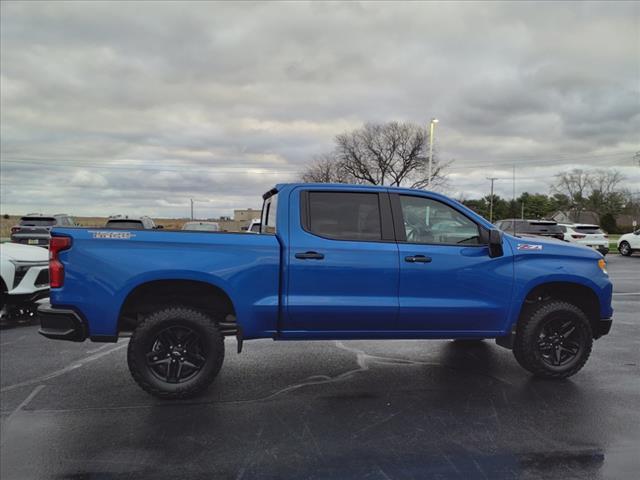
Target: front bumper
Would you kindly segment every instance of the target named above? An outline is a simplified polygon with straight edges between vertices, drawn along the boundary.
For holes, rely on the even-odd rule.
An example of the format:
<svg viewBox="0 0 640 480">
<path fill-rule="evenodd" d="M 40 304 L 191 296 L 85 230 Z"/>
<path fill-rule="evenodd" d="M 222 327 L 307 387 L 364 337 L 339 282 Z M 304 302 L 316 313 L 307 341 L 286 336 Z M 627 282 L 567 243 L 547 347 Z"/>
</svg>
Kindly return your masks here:
<svg viewBox="0 0 640 480">
<path fill-rule="evenodd" d="M 80 342 L 87 338 L 87 329 L 85 323 L 75 311 L 67 309 L 55 308 L 47 303 L 40 305 L 37 312 L 38 319 L 41 325 L 38 333 L 50 339 L 64 340 Z"/>
<path fill-rule="evenodd" d="M 6 295 L 6 304 L 10 306 L 18 306 L 32 304 L 43 298 L 46 298 L 49 294 L 49 288 L 44 289 L 29 293 L 24 293 L 12 294 L 10 293 Z"/>
</svg>

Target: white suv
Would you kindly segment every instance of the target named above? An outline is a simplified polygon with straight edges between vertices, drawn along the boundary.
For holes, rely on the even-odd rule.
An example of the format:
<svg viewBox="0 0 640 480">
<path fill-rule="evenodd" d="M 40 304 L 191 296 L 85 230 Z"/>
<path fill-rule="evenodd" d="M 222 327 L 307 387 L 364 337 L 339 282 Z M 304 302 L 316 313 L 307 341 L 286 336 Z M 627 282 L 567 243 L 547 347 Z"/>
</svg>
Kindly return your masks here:
<svg viewBox="0 0 640 480">
<path fill-rule="evenodd" d="M 17 313 L 30 313 L 35 311 L 35 302 L 47 296 L 49 292 L 48 251 L 43 248 L 13 243 L 2 243 L 0 247 L 0 315 L 3 319 L 12 317 Z"/>
<path fill-rule="evenodd" d="M 617 245 L 620 253 L 625 256 L 630 256 L 635 252 L 640 251 L 640 229 L 633 232 L 622 235 L 619 239 Z"/>
<path fill-rule="evenodd" d="M 608 235 L 600 229 L 599 225 L 587 224 L 559 224 L 560 227 L 564 236 L 564 240 L 568 242 L 574 243 L 593 248 L 600 252 L 604 257 L 609 251 L 609 244 Z"/>
</svg>

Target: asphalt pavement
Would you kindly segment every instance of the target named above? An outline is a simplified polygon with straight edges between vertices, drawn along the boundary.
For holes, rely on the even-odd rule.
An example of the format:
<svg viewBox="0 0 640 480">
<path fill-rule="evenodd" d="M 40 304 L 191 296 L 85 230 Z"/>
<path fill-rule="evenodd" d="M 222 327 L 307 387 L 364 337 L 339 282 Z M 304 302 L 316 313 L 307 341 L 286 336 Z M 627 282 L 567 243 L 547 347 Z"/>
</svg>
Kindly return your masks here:
<svg viewBox="0 0 640 480">
<path fill-rule="evenodd" d="M 126 339 L 114 344 L 53 342 L 39 336 L 35 325 L 0 331 L 0 477 L 4 479 L 118 479 L 157 478 L 212 479 L 340 478 L 384 479 L 553 478 L 574 479 L 638 479 L 640 465 L 640 256 L 625 258 L 613 254 L 607 258 L 614 285 L 615 318 L 611 334 L 597 341 L 585 369 L 570 379 L 562 381 L 535 380 L 514 361 L 512 354 L 489 340 L 473 347 L 449 341 L 359 341 L 275 342 L 268 340 L 245 342 L 243 354 L 235 354 L 235 342 L 227 339 L 227 356 L 221 374 L 206 394 L 194 401 L 166 402 L 150 397 L 135 385 L 126 368 Z"/>
</svg>

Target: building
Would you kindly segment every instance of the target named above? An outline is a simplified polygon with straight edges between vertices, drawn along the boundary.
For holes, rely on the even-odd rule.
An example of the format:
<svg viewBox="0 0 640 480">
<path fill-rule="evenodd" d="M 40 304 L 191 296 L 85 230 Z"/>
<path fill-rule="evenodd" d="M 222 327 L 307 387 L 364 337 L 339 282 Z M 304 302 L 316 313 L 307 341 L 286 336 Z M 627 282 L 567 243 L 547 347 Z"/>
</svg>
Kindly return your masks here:
<svg viewBox="0 0 640 480">
<path fill-rule="evenodd" d="M 250 209 L 242 209 L 234 210 L 233 220 L 236 222 L 244 222 L 248 224 L 252 220 L 256 218 L 261 218 L 261 210 L 249 208 Z"/>
</svg>

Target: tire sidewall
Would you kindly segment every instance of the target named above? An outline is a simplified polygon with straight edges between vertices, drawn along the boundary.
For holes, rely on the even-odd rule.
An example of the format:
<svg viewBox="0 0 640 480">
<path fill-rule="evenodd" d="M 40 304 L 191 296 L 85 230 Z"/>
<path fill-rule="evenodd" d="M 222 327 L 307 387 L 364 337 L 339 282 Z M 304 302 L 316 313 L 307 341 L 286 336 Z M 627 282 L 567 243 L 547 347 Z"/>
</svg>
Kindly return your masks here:
<svg viewBox="0 0 640 480">
<path fill-rule="evenodd" d="M 566 378 L 576 373 L 583 367 L 590 355 L 593 341 L 592 331 L 588 319 L 582 310 L 570 303 L 557 300 L 550 300 L 532 306 L 523 316 L 518 324 L 513 350 L 513 354 L 520 365 L 537 376 L 548 378 Z M 539 335 L 547 323 L 559 318 L 573 320 L 580 332 L 580 351 L 571 362 L 560 366 L 552 366 L 544 360 L 538 346 Z"/>
<path fill-rule="evenodd" d="M 546 369 L 552 372 L 562 373 L 571 369 L 580 364 L 586 352 L 588 340 L 591 332 L 587 324 L 582 317 L 576 314 L 576 312 L 568 310 L 558 310 L 541 318 L 535 328 L 534 333 L 535 347 L 533 352 L 537 362 Z M 546 362 L 540 350 L 537 346 L 537 341 L 544 328 L 550 323 L 564 320 L 571 320 L 575 322 L 576 328 L 579 334 L 579 353 L 569 362 L 559 366 L 552 365 Z"/>
<path fill-rule="evenodd" d="M 620 253 L 624 256 L 630 256 L 632 252 L 629 243 L 625 241 L 623 241 L 620 245 L 620 250 L 619 248 Z"/>
<path fill-rule="evenodd" d="M 177 307 L 159 310 L 148 317 L 134 332 L 129 343 L 128 356 L 129 367 L 134 378 L 145 390 L 155 395 L 165 397 L 187 397 L 195 395 L 205 389 L 220 371 L 224 357 L 224 340 L 213 320 L 201 312 L 185 307 Z M 151 350 L 160 332 L 165 329 L 174 326 L 184 326 L 199 334 L 206 360 L 204 365 L 198 373 L 188 380 L 180 383 L 169 383 L 158 378 L 151 370 L 147 364 L 147 355 Z"/>
</svg>

